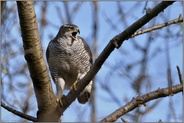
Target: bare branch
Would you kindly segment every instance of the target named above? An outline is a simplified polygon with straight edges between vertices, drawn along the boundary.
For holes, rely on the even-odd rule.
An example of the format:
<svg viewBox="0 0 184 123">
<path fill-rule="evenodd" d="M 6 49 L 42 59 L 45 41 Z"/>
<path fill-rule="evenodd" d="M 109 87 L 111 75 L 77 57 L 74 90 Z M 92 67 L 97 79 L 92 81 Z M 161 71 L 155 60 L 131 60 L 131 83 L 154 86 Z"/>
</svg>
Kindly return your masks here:
<svg viewBox="0 0 184 123">
<path fill-rule="evenodd" d="M 154 91 L 149 93 L 142 96 L 137 96 L 139 97 L 134 98 L 128 103 L 111 114 L 102 120 L 101 122 L 113 122 L 115 121 L 120 117 L 136 108 L 140 106 L 145 104 L 145 103 L 155 99 L 164 97 L 169 96 L 170 96 L 170 91 L 169 93 L 170 87 L 167 88 L 164 88 L 160 89 L 160 88 Z M 172 93 L 175 94 L 181 92 L 182 92 L 183 88 L 183 85 L 181 84 L 177 84 L 179 85 L 172 86 Z"/>
<path fill-rule="evenodd" d="M 124 122 L 122 123 L 128 123 L 128 121 L 123 118 L 120 119 Z"/>
<path fill-rule="evenodd" d="M 132 36 L 131 34 L 131 38 L 135 37 L 135 36 L 143 34 L 149 32 L 160 29 L 167 26 L 178 23 L 183 22 L 183 19 L 181 13 L 178 18 L 165 23 L 158 25 L 156 25 L 152 27 L 142 30 L 135 32 Z"/>
<path fill-rule="evenodd" d="M 31 121 L 36 122 L 37 122 L 37 118 L 31 116 L 23 113 L 12 108 L 8 106 L 7 106 L 2 102 L 1 101 L 1 106 L 7 110 L 11 112 L 16 115 Z"/>
<path fill-rule="evenodd" d="M 175 67 L 177 67 L 178 73 L 180 84 L 183 84 L 182 75 L 180 71 L 180 69 L 178 65 Z"/>
</svg>

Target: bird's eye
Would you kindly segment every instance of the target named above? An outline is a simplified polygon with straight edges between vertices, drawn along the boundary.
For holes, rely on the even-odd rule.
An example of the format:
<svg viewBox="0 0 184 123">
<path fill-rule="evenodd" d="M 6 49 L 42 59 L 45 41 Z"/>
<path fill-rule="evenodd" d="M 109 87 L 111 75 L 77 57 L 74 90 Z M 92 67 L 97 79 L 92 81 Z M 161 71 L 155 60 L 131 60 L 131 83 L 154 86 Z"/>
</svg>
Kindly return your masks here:
<svg viewBox="0 0 184 123">
<path fill-rule="evenodd" d="M 68 31 L 71 31 L 72 29 L 73 28 L 68 28 Z"/>
</svg>

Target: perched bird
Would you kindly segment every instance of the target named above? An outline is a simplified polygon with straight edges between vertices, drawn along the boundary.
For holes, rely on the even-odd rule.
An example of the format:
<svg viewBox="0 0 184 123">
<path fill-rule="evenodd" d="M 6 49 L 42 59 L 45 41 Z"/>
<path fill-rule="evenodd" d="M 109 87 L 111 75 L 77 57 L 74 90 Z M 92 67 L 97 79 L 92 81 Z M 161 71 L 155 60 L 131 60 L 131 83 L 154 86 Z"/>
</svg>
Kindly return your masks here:
<svg viewBox="0 0 184 123">
<path fill-rule="evenodd" d="M 89 47 L 82 37 L 76 35 L 80 33 L 79 29 L 76 25 L 72 24 L 66 24 L 61 26 L 58 33 L 54 39 L 50 41 L 46 51 L 46 55 L 52 79 L 56 85 L 57 95 L 58 99 L 59 98 L 63 95 L 63 90 L 65 89 L 69 89 L 74 86 L 77 82 L 83 78 L 90 69 L 90 68 L 92 64 L 92 55 L 91 51 Z M 92 80 L 80 94 L 77 99 L 78 99 L 79 103 L 83 104 L 87 102 L 90 97 L 90 95 L 92 87 Z"/>
</svg>

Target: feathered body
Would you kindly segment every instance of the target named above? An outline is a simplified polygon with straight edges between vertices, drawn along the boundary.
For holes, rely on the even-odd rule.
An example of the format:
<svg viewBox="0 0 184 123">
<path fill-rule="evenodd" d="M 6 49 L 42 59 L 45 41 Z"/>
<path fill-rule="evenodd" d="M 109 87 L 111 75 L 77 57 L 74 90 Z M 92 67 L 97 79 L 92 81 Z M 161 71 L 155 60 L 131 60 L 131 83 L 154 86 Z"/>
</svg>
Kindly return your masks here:
<svg viewBox="0 0 184 123">
<path fill-rule="evenodd" d="M 49 67 L 52 78 L 54 81 L 56 85 L 57 92 L 57 96 L 59 97 L 63 94 L 63 90 L 65 89 L 69 89 L 73 84 L 83 78 L 90 69 L 90 67 L 92 63 L 92 55 L 89 47 L 82 37 L 76 35 L 79 31 L 80 32 L 77 26 L 72 24 L 67 24 L 62 26 L 61 27 L 56 37 L 52 40 L 50 42 L 47 49 L 46 54 Z M 79 103 L 86 103 L 88 100 L 90 95 L 92 83 L 92 80 L 89 84 L 83 91 L 78 98 Z"/>
</svg>

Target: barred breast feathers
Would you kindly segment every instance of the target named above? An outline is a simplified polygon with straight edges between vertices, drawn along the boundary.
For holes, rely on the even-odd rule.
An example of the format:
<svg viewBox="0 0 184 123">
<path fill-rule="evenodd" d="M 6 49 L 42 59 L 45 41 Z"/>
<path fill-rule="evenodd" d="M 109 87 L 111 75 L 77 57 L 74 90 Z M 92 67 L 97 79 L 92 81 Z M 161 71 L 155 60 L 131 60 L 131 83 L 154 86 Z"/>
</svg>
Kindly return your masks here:
<svg viewBox="0 0 184 123">
<path fill-rule="evenodd" d="M 81 72 L 84 72 L 89 70 L 92 63 L 92 54 L 89 47 L 85 41 L 84 40 L 84 39 L 79 36 L 78 35 L 78 40 L 73 42 L 73 44 L 72 46 L 68 46 L 66 43 L 62 38 L 58 38 L 57 41 L 55 39 L 50 42 L 49 45 L 49 49 L 50 49 L 54 50 L 49 52 L 52 54 L 52 58 L 57 58 L 53 61 L 57 60 L 55 61 L 60 60 L 58 61 L 65 59 L 67 63 L 68 60 L 68 64 L 76 66 L 78 69 L 78 66 L 82 67 Z"/>
</svg>

